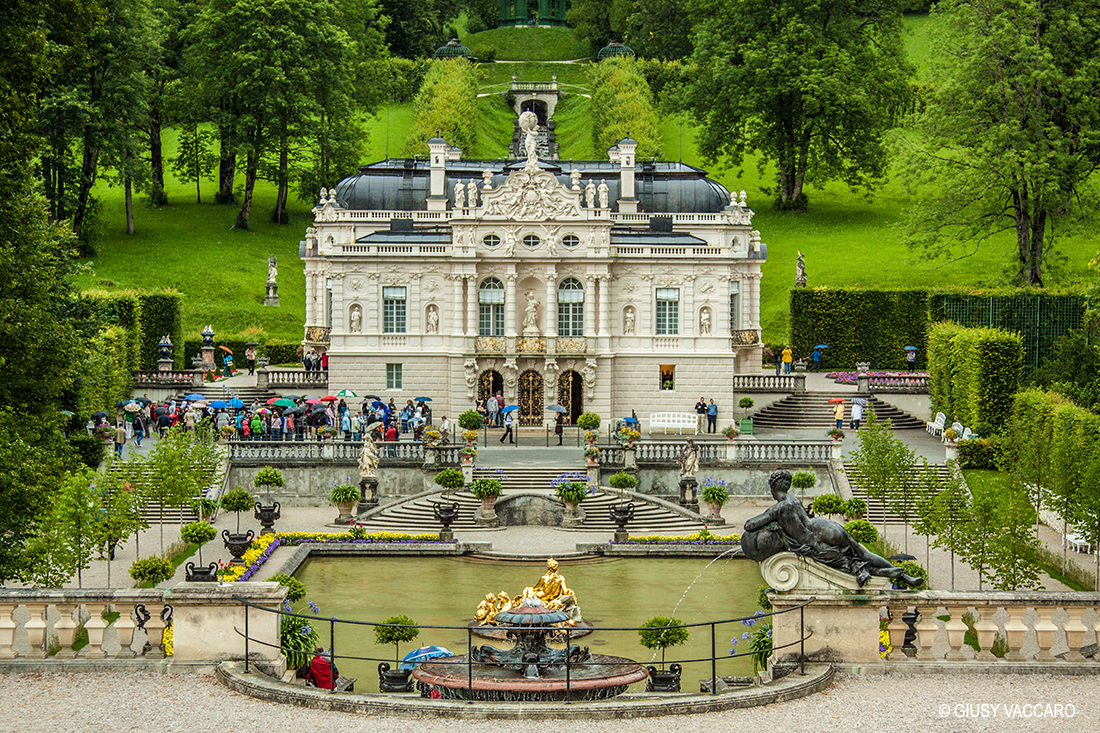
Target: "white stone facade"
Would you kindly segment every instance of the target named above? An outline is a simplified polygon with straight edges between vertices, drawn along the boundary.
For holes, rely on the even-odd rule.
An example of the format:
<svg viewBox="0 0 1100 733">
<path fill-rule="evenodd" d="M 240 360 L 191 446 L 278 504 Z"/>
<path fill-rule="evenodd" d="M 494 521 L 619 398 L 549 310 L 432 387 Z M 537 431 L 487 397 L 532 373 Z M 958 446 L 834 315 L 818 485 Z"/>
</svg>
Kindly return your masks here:
<svg viewBox="0 0 1100 733">
<path fill-rule="evenodd" d="M 447 174 L 457 155 L 443 140 L 432 140 L 426 209 L 382 210 L 343 208 L 334 192 L 323 194 L 301 250 L 306 274 L 305 346 L 329 352 L 329 391 L 345 388 L 398 401 L 430 395 L 435 416 L 454 416 L 473 407 L 477 395 L 497 380 L 508 404 L 520 404 L 523 425 L 554 422 L 545 405 L 562 402 L 575 414 L 592 410 L 607 418 L 662 411 L 690 411 L 700 396 L 715 397 L 723 426 L 733 419 L 731 376 L 760 371 L 759 270 L 766 254 L 743 194 L 715 213 L 641 213 L 635 191 L 634 141 L 625 140 L 612 150 L 613 181 L 543 165 L 531 157 L 525 166 L 488 169 L 477 180 Z M 608 201 L 608 183 L 613 183 L 617 198 Z"/>
</svg>

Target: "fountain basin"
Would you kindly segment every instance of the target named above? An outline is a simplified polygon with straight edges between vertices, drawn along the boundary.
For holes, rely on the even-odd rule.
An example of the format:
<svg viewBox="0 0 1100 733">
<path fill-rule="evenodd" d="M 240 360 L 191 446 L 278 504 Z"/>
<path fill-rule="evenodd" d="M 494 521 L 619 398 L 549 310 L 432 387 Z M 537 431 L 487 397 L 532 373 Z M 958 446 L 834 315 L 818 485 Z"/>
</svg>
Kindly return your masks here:
<svg viewBox="0 0 1100 733">
<path fill-rule="evenodd" d="M 486 625 L 481 625 L 475 620 L 468 624 L 474 636 L 485 639 L 500 641 L 508 639 L 508 632 L 498 626 Z M 580 620 L 575 627 L 566 628 L 564 627 L 557 630 L 558 638 L 564 637 L 567 632 L 570 639 L 577 639 L 591 634 L 595 628 L 589 621 Z"/>
<path fill-rule="evenodd" d="M 566 671 L 564 667 L 544 671 L 540 678 L 530 679 L 523 674 L 492 665 L 474 663 L 468 672 L 466 654 L 421 664 L 411 673 L 415 679 L 440 693 L 444 699 L 495 701 L 554 701 L 566 699 Z M 569 698 L 576 700 L 593 700 L 606 699 L 623 693 L 629 685 L 646 679 L 648 673 L 642 664 L 621 657 L 593 654 L 588 663 L 571 667 L 569 671 Z"/>
</svg>

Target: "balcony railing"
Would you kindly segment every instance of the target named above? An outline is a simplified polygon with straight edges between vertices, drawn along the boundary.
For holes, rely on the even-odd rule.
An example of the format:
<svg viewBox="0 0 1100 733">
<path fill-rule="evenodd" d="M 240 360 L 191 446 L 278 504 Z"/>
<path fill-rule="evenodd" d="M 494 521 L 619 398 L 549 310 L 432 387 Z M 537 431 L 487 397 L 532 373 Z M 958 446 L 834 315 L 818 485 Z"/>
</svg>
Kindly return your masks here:
<svg viewBox="0 0 1100 733">
<path fill-rule="evenodd" d="M 505 353 L 507 344 L 505 338 L 501 337 L 478 336 L 475 341 L 475 351 L 482 353 Z"/>
<path fill-rule="evenodd" d="M 275 369 L 267 368 L 266 373 L 268 387 L 283 387 L 310 386 L 323 387 L 327 385 L 327 374 L 322 371 L 313 371 L 307 372 L 301 369 Z"/>
</svg>

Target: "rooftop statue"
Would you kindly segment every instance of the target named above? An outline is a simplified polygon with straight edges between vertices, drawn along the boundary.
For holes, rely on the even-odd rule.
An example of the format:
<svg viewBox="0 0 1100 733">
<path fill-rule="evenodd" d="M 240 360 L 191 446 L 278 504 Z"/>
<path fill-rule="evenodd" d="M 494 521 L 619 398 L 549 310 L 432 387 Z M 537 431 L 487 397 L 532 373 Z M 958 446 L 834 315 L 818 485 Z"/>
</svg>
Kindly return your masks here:
<svg viewBox="0 0 1100 733">
<path fill-rule="evenodd" d="M 854 576 L 861 587 L 873 576 L 889 578 L 900 584 L 919 586 L 923 579 L 904 574 L 903 569 L 895 566 L 887 560 L 868 550 L 835 521 L 819 517 L 810 518 L 799 500 L 787 494 L 791 481 L 790 471 L 780 470 L 771 474 L 769 481 L 771 492 L 777 503 L 764 512 L 746 521 L 741 542 L 745 557 L 761 562 L 780 552 L 792 552 Z"/>
</svg>

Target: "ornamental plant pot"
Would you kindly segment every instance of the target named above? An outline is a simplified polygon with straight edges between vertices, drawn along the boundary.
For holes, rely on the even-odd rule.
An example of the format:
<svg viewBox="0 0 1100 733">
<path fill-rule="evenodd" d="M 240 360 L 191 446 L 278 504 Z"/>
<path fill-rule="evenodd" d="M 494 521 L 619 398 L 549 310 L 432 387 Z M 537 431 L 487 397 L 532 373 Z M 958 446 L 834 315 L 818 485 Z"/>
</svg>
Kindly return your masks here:
<svg viewBox="0 0 1100 733">
<path fill-rule="evenodd" d="M 391 670 L 390 665 L 385 662 L 381 662 L 378 667 L 380 682 L 380 692 L 385 693 L 392 693 L 409 692 L 413 691 L 414 681 L 409 678 L 411 670 L 404 670 L 399 668 L 396 670 Z"/>
<path fill-rule="evenodd" d="M 232 565 L 244 565 L 243 556 L 248 550 L 255 536 L 253 530 L 248 530 L 247 533 L 230 533 L 228 529 L 224 529 L 222 533 L 223 543 L 226 549 L 234 556 L 230 563 Z"/>
<path fill-rule="evenodd" d="M 339 524 L 350 524 L 352 521 L 351 510 L 353 505 L 358 502 L 351 501 L 347 502 L 343 502 L 336 505 L 340 515 L 336 518 L 335 522 Z"/>
<path fill-rule="evenodd" d="M 721 512 L 722 504 L 718 503 L 706 502 L 705 501 L 708 513 L 707 516 L 709 518 L 718 518 L 721 516 Z"/>
<path fill-rule="evenodd" d="M 952 442 L 945 443 L 945 457 L 946 461 L 958 461 L 958 448 L 956 443 Z"/>
<path fill-rule="evenodd" d="M 753 418 L 741 418 L 740 421 L 740 425 L 739 430 L 741 434 L 752 435 L 753 433 Z"/>
<path fill-rule="evenodd" d="M 655 667 L 651 665 L 646 668 L 649 673 L 646 685 L 646 690 L 653 692 L 679 692 L 681 688 L 681 679 L 682 665 L 674 663 L 669 666 L 668 670 L 659 670 Z"/>
<path fill-rule="evenodd" d="M 494 508 L 498 497 L 495 495 L 489 495 L 491 496 L 486 496 L 481 499 L 483 513 L 488 516 L 495 514 Z"/>
<path fill-rule="evenodd" d="M 281 516 L 281 508 L 279 502 L 274 502 L 269 506 L 263 506 L 260 502 L 256 502 L 254 510 L 254 518 L 261 522 L 262 528 L 260 534 L 263 535 L 269 534 L 274 532 L 274 524 Z"/>
<path fill-rule="evenodd" d="M 196 567 L 193 562 L 188 561 L 185 565 L 185 582 L 217 582 L 218 579 L 217 574 L 218 566 L 216 562 L 211 562 L 207 567 Z"/>
<path fill-rule="evenodd" d="M 570 517 L 574 517 L 578 516 L 578 504 L 574 502 L 563 502 L 565 510 L 565 516 Z"/>
</svg>

